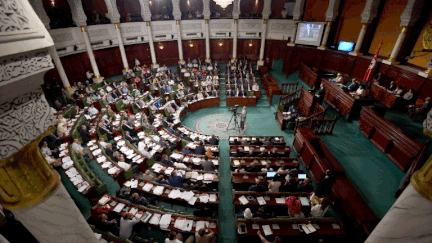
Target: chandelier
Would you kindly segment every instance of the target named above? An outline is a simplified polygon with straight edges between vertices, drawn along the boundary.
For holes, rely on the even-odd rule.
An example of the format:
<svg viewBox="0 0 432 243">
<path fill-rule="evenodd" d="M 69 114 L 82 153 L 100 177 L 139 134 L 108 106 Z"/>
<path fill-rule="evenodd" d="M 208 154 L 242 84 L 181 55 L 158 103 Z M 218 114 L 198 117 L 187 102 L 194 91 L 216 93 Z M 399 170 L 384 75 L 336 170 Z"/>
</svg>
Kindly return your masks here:
<svg viewBox="0 0 432 243">
<path fill-rule="evenodd" d="M 217 4 L 221 6 L 222 8 L 223 9 L 224 9 L 234 1 L 232 0 L 214 0 L 216 3 Z"/>
</svg>

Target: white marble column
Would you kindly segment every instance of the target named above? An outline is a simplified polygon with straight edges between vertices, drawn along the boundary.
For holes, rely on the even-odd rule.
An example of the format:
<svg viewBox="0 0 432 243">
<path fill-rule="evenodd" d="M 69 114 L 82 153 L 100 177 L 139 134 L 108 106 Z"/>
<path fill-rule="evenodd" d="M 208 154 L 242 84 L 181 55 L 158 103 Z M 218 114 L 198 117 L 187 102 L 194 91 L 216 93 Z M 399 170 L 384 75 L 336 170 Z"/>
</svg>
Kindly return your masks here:
<svg viewBox="0 0 432 243">
<path fill-rule="evenodd" d="M 319 49 L 325 49 L 328 41 L 329 34 L 331 27 L 331 22 L 329 22 L 331 21 L 327 22 L 325 30 L 323 37 L 321 47 L 320 45 Z"/>
<path fill-rule="evenodd" d="M 149 44 L 151 56 L 152 62 L 152 68 L 158 68 L 159 66 L 157 62 L 156 57 L 154 45 L 151 26 L 150 20 L 146 22 L 148 30 Z"/>
<path fill-rule="evenodd" d="M 432 202 L 422 196 L 410 183 L 404 191 L 399 197 L 365 242 L 370 243 L 431 243 L 432 221 Z"/>
<path fill-rule="evenodd" d="M 89 36 L 87 31 L 86 26 L 81 26 L 80 28 L 83 36 L 86 48 L 89 58 L 93 71 L 95 76 L 93 79 L 94 83 L 98 83 L 102 82 L 103 78 L 100 74 L 91 46 L 90 39 L 89 41 Z"/>
<path fill-rule="evenodd" d="M 359 53 L 366 33 L 367 28 L 367 24 L 362 24 L 362 28 L 361 29 L 357 40 L 356 43 L 354 51 L 351 53 L 350 54 L 358 55 L 357 54 Z"/>
<path fill-rule="evenodd" d="M 124 73 L 130 70 L 129 67 L 127 58 L 125 50 L 121 33 L 120 28 L 120 24 L 118 23 L 114 23 L 114 25 L 116 32 L 118 40 L 120 52 L 122 60 L 122 61 L 124 68 Z"/>
<path fill-rule="evenodd" d="M 50 48 L 49 46 L 49 53 L 55 64 L 57 70 L 60 76 L 61 80 L 63 84 L 64 89 L 68 95 L 72 95 L 75 90 L 75 89 L 71 87 L 69 81 L 65 72 L 63 66 L 59 57 L 56 49 L 55 46 L 51 46 Z"/>
<path fill-rule="evenodd" d="M 238 31 L 238 20 L 236 19 L 234 19 L 234 30 L 233 45 L 233 49 L 232 60 L 236 60 L 237 58 L 237 53 Z"/>
<path fill-rule="evenodd" d="M 177 39 L 179 55 L 179 63 L 181 64 L 185 64 L 184 58 L 183 55 L 182 40 L 181 33 L 181 29 L 180 20 L 176 20 L 177 32 Z"/>
<path fill-rule="evenodd" d="M 296 36 L 298 25 L 298 21 L 294 21 L 293 30 L 292 29 L 293 35 L 291 40 L 288 44 L 288 46 L 295 46 L 295 42 Z"/>
<path fill-rule="evenodd" d="M 68 193 L 61 183 L 59 185 L 51 195 L 43 201 L 33 207 L 12 211 L 16 219 L 22 223 L 40 243 L 55 243 L 59 242 L 66 243 L 94 243 L 98 242 L 92 230 Z M 61 235 L 61 239 L 57 238 Z"/>
<path fill-rule="evenodd" d="M 261 43 L 260 50 L 259 59 L 257 63 L 257 66 L 263 66 L 264 64 L 264 60 L 265 42 L 266 37 L 267 23 L 267 19 L 264 19 L 263 22 L 263 30 L 261 34 Z"/>
<path fill-rule="evenodd" d="M 209 21 L 207 18 L 205 21 L 205 27 L 206 35 L 205 33 L 206 40 L 205 38 L 206 52 L 206 62 L 209 63 L 211 62 L 210 51 L 210 34 L 209 25 Z"/>
<path fill-rule="evenodd" d="M 406 36 L 406 33 L 408 29 L 407 27 L 402 27 L 401 31 L 398 37 L 397 41 L 394 46 L 391 54 L 388 60 L 387 59 L 387 64 L 395 63 L 396 61 L 397 55 L 398 57 L 401 48 Z"/>
</svg>

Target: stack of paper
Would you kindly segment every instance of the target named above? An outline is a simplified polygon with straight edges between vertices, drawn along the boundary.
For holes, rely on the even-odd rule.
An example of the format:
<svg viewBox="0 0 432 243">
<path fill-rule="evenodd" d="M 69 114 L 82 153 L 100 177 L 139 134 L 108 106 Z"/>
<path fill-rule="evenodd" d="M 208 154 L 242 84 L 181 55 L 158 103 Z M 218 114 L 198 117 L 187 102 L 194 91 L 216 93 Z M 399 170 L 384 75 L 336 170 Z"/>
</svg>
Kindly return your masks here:
<svg viewBox="0 0 432 243">
<path fill-rule="evenodd" d="M 304 233 L 309 234 L 315 232 L 316 230 L 311 224 L 307 224 L 306 226 L 306 224 L 302 224 L 302 229 L 306 232 Z"/>
<path fill-rule="evenodd" d="M 194 198 L 194 192 L 190 191 L 183 191 L 181 195 L 180 194 L 180 198 L 186 201 L 189 201 L 193 196 Z"/>
<path fill-rule="evenodd" d="M 272 235 L 273 233 L 270 227 L 270 225 L 262 225 L 262 229 L 263 229 L 264 233 L 267 237 L 267 235 Z"/>
<path fill-rule="evenodd" d="M 165 229 L 168 228 L 171 222 L 171 214 L 164 214 L 161 218 L 159 223 L 160 227 Z"/>
<path fill-rule="evenodd" d="M 98 202 L 98 204 L 103 205 L 104 205 L 111 199 L 107 196 L 103 196 Z"/>
<path fill-rule="evenodd" d="M 183 229 L 186 219 L 184 218 L 178 217 L 175 222 L 174 225 L 175 228 L 179 229 Z"/>
<path fill-rule="evenodd" d="M 195 197 L 193 197 L 187 202 L 191 205 L 194 205 L 197 199 L 198 198 L 194 196 Z"/>
<path fill-rule="evenodd" d="M 276 198 L 276 203 L 279 204 L 285 204 L 285 199 L 283 198 Z"/>
<path fill-rule="evenodd" d="M 188 232 L 190 232 L 192 229 L 194 221 L 192 220 L 185 220 L 184 224 L 183 225 L 183 229 L 181 230 Z"/>
<path fill-rule="evenodd" d="M 157 187 L 153 189 L 153 194 L 156 195 L 162 195 L 164 188 L 163 186 L 157 186 Z"/>
<path fill-rule="evenodd" d="M 209 200 L 209 195 L 205 193 L 201 194 L 199 198 L 201 203 L 207 203 Z"/>
<path fill-rule="evenodd" d="M 143 188 L 144 191 L 148 192 L 153 188 L 153 184 L 151 183 L 146 183 L 144 187 Z"/>
<path fill-rule="evenodd" d="M 241 196 L 240 198 L 239 196 L 239 201 L 244 205 L 248 204 L 249 202 L 245 196 Z"/>
<path fill-rule="evenodd" d="M 266 203 L 266 202 L 263 197 L 257 197 L 257 200 L 260 205 L 265 205 Z"/>
<path fill-rule="evenodd" d="M 182 193 L 181 192 L 181 191 L 177 189 L 178 190 L 172 190 L 168 196 L 170 198 L 175 199 L 180 197 Z"/>
<path fill-rule="evenodd" d="M 209 222 L 207 221 L 197 221 L 195 229 L 196 232 L 200 230 L 202 227 L 203 229 L 205 225 L 206 226 L 208 227 L 209 226 Z"/>
<path fill-rule="evenodd" d="M 120 203 L 112 210 L 115 212 L 120 213 L 125 206 L 125 204 L 121 203 Z"/>
<path fill-rule="evenodd" d="M 212 202 L 216 202 L 217 198 L 216 194 L 210 194 L 209 201 Z"/>
<path fill-rule="evenodd" d="M 158 225 L 161 217 L 161 214 L 153 214 L 153 216 L 150 220 L 149 223 L 154 225 Z"/>
</svg>

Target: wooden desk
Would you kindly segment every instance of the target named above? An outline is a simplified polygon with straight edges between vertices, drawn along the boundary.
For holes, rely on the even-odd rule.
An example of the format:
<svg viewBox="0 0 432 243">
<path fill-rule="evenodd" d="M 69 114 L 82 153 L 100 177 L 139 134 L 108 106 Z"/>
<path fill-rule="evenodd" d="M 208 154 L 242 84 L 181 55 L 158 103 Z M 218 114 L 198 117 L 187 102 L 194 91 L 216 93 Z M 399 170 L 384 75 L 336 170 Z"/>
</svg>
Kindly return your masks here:
<svg viewBox="0 0 432 243">
<path fill-rule="evenodd" d="M 159 162 L 155 162 L 152 167 L 153 172 L 160 175 L 166 175 L 165 170 L 167 170 L 170 168 L 174 170 L 175 171 L 183 171 L 186 173 L 191 172 L 195 172 L 199 174 L 197 175 L 209 174 L 213 174 L 214 178 L 212 182 L 213 183 L 217 183 L 220 181 L 219 174 L 218 172 L 211 172 L 203 171 L 202 168 L 197 169 L 185 168 L 172 167 L 165 164 Z M 161 168 L 159 171 L 158 168 Z"/>
<path fill-rule="evenodd" d="M 252 150 L 254 155 L 255 154 L 261 154 L 261 148 L 264 148 L 264 151 L 268 151 L 275 150 L 277 154 L 282 155 L 281 157 L 289 157 L 290 151 L 291 153 L 291 149 L 289 146 L 281 145 L 234 145 L 230 145 L 230 156 L 232 156 L 232 154 L 236 153 L 237 149 L 239 150 L 241 154 L 249 154 L 249 151 Z M 239 157 L 241 156 L 237 156 L 235 157 Z M 247 148 L 249 149 L 244 149 Z"/>
<path fill-rule="evenodd" d="M 267 192 L 249 192 L 242 191 L 244 192 L 235 192 L 233 195 L 234 205 L 237 206 L 260 206 L 260 204 L 256 201 L 247 200 L 250 201 L 246 204 L 241 203 L 239 199 L 240 197 L 244 196 L 246 197 L 251 196 L 255 198 L 260 197 L 268 197 L 269 200 L 265 200 L 266 202 L 265 206 L 284 206 L 286 209 L 285 199 L 283 204 L 280 204 L 276 202 L 276 198 L 286 198 L 290 196 L 303 197 L 307 197 L 309 202 L 309 200 L 311 193 L 301 192 L 281 192 L 277 193 Z"/>
<path fill-rule="evenodd" d="M 319 87 L 321 79 L 318 77 L 318 69 L 316 68 L 312 68 L 308 66 L 303 63 L 301 63 L 300 68 L 299 77 L 308 87 L 313 88 Z"/>
<path fill-rule="evenodd" d="M 362 106 L 368 105 L 372 105 L 374 102 L 374 100 L 370 98 L 366 98 L 354 97 L 344 91 L 333 83 L 325 79 L 321 80 L 323 81 L 325 88 L 325 94 L 324 101 L 326 102 L 335 109 L 343 116 L 348 116 L 348 120 L 355 119 L 359 117 Z"/>
<path fill-rule="evenodd" d="M 295 137 L 294 146 L 298 155 L 300 155 L 306 168 L 310 171 L 316 182 L 321 181 L 325 176 L 327 170 L 329 170 L 335 175 L 344 175 L 344 170 L 322 141 L 314 135 L 310 128 L 299 128 L 296 132 Z"/>
<path fill-rule="evenodd" d="M 411 165 L 412 162 L 417 159 L 418 156 L 424 145 L 423 145 L 415 139 L 410 136 L 395 125 L 377 113 L 377 107 L 371 106 L 367 107 L 364 107 L 361 113 L 359 122 L 360 126 L 360 132 L 365 136 L 376 146 L 392 160 L 402 171 L 406 172 Z"/>
<path fill-rule="evenodd" d="M 241 97 L 243 96 L 238 97 L 232 96 L 231 97 L 227 96 L 226 99 L 226 105 L 229 106 L 233 106 L 237 105 L 242 106 L 256 106 L 256 99 L 258 99 L 254 96 L 249 96 Z"/>
<path fill-rule="evenodd" d="M 188 105 L 188 108 L 189 112 L 192 112 L 200 109 L 212 107 L 218 107 L 220 103 L 220 98 L 218 97 L 215 97 L 211 98 L 207 98 L 202 100 L 196 101 Z"/>
<path fill-rule="evenodd" d="M 165 214 L 158 210 L 152 209 L 139 205 L 133 204 L 127 201 L 106 194 L 102 197 L 106 197 L 110 199 L 105 203 L 110 206 L 109 211 L 117 215 L 122 216 L 127 212 L 126 209 L 127 207 L 129 212 L 133 208 L 139 209 L 137 213 L 143 213 L 147 212 L 152 213 Z M 218 233 L 218 220 L 216 219 L 204 218 L 189 216 L 173 213 L 168 213 L 171 214 L 171 222 L 168 228 L 170 230 L 185 232 L 174 227 L 174 223 L 177 218 L 185 218 L 186 220 L 201 221 L 208 221 L 216 225 L 215 229 L 210 227 L 212 231 L 216 234 Z M 112 211 L 119 202 L 125 204 L 125 206 L 121 212 L 119 213 Z M 154 228 L 160 229 L 160 225 L 152 225 L 148 223 L 145 225 L 156 227 Z M 195 224 L 191 231 L 186 233 L 195 233 Z"/>
<path fill-rule="evenodd" d="M 386 88 L 379 86 L 376 84 L 372 84 L 370 88 L 370 92 L 372 97 L 379 101 L 383 104 L 388 108 L 392 108 L 395 105 L 397 98 L 392 92 L 388 92 Z"/>
<path fill-rule="evenodd" d="M 192 169 L 196 169 L 201 170 L 202 168 L 201 163 L 202 165 L 202 160 L 204 159 L 204 155 L 184 154 L 186 153 L 177 152 L 175 152 L 170 155 L 170 158 L 174 161 L 178 162 L 183 163 L 187 166 Z M 214 168 L 217 170 L 219 166 L 219 158 L 217 157 L 211 157 L 207 160 L 211 161 L 215 161 L 214 164 Z M 192 162 L 193 159 L 199 160 L 197 159 L 201 160 L 200 162 L 196 163 Z M 216 163 L 217 160 L 217 165 Z"/>
<path fill-rule="evenodd" d="M 265 139 L 273 140 L 277 139 L 278 142 L 274 142 L 275 144 L 273 145 L 286 145 L 285 141 L 283 136 L 229 136 L 229 144 L 231 145 L 235 145 L 234 143 L 234 139 L 236 139 L 244 145 L 252 145 L 251 143 L 253 142 L 253 145 L 258 145 L 262 145 Z"/>
<path fill-rule="evenodd" d="M 197 207 L 201 203 L 208 205 L 206 206 L 211 206 L 213 210 L 217 210 L 217 206 L 219 203 L 219 193 L 215 192 L 206 192 L 194 190 L 188 190 L 180 188 L 173 187 L 169 185 L 156 183 L 158 182 L 144 180 L 136 177 L 132 178 L 138 181 L 138 187 L 131 190 L 137 190 L 142 193 L 148 195 L 157 197 L 159 202 L 159 200 L 168 202 L 173 204 L 180 205 L 189 206 L 187 207 L 193 206 Z M 179 198 L 170 198 L 168 193 L 174 190 L 179 190 L 183 193 L 184 192 L 190 192 L 188 191 L 194 192 L 197 199 L 194 205 L 189 204 L 188 202 L 183 199 Z M 216 196 L 216 202 L 211 202 L 209 201 L 205 203 L 200 201 L 199 195 L 203 194 L 207 194 L 208 195 L 212 194 Z M 164 188 L 163 193 L 160 195 L 153 194 L 153 190 L 158 186 L 163 186 Z M 145 191 L 143 187 L 147 184 L 151 184 L 154 186 L 149 191 Z M 127 185 L 128 181 L 123 184 L 124 188 Z"/>
<path fill-rule="evenodd" d="M 262 65 L 259 69 L 260 77 L 261 77 L 261 81 L 265 89 L 270 105 L 272 102 L 273 95 L 281 95 L 282 91 L 279 87 L 277 83 L 274 79 L 268 72 L 267 67 L 263 66 Z"/>
<path fill-rule="evenodd" d="M 282 166 L 289 167 L 298 167 L 299 165 L 297 158 L 283 157 L 278 158 L 276 157 L 231 157 L 230 160 L 231 165 L 232 169 L 234 169 L 239 166 L 246 166 L 250 165 L 253 161 L 257 160 L 256 166 L 259 167 L 264 167 L 268 164 L 272 167 L 278 167 Z M 238 165 L 236 164 L 241 163 Z"/>
<path fill-rule="evenodd" d="M 266 225 L 279 224 L 280 229 L 275 230 L 272 226 L 273 235 L 269 237 L 266 236 L 266 238 L 277 236 L 293 236 L 306 237 L 306 234 L 298 230 L 293 228 L 293 224 L 306 224 L 310 222 L 319 226 L 319 229 L 315 232 L 309 235 L 307 239 L 315 237 L 320 236 L 334 237 L 338 235 L 344 235 L 345 233 L 343 229 L 342 224 L 340 221 L 331 218 L 327 219 L 308 219 L 307 218 L 303 219 L 238 219 L 236 221 L 236 227 L 238 228 L 241 223 L 246 224 L 247 234 L 239 234 L 239 242 L 260 242 L 257 233 L 258 230 L 251 228 L 253 224 L 259 224 L 259 229 L 263 233 L 262 225 Z M 339 225 L 340 229 L 335 229 L 332 224 L 335 224 Z M 301 242 L 303 238 L 298 238 L 299 242 Z M 312 242 L 318 242 L 318 238 L 317 240 Z"/>
<path fill-rule="evenodd" d="M 260 180 L 262 184 L 266 185 L 267 183 L 266 177 L 267 173 L 265 172 L 253 172 L 239 173 L 233 172 L 232 175 L 232 183 L 237 184 L 250 184 L 246 186 L 248 186 L 251 184 L 255 184 L 255 179 L 259 179 Z M 279 172 L 278 174 L 284 177 L 289 172 Z M 247 178 L 244 177 L 246 176 Z"/>
</svg>

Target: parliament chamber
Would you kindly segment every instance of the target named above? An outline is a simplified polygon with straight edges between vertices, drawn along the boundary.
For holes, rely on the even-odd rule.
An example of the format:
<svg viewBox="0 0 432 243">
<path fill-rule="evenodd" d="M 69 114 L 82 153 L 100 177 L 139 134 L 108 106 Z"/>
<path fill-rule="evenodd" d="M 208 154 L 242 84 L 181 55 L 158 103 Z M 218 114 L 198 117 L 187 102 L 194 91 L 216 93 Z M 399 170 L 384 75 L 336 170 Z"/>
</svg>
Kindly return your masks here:
<svg viewBox="0 0 432 243">
<path fill-rule="evenodd" d="M 165 243 L 303 242 L 404 243 L 431 242 L 432 176 L 432 2 L 425 0 L 58 0 L 10 0 L 0 5 L 0 242 L 64 242 Z"/>
</svg>

